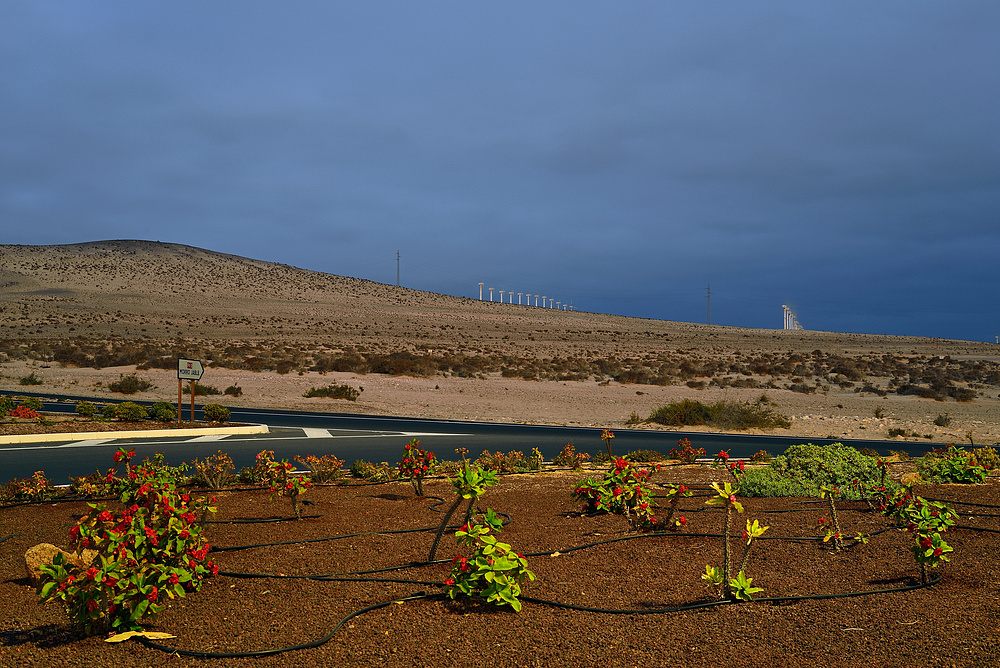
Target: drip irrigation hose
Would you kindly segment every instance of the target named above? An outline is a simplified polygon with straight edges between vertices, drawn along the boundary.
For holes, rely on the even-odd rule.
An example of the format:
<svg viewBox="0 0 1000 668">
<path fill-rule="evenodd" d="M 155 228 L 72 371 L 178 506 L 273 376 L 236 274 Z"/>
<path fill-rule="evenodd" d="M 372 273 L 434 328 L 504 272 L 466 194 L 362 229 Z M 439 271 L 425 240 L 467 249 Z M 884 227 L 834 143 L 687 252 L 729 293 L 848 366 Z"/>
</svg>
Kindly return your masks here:
<svg viewBox="0 0 1000 668">
<path fill-rule="evenodd" d="M 330 641 L 345 623 L 360 615 L 396 604 L 415 600 L 441 598 L 444 594 L 427 594 L 423 592 L 418 592 L 407 597 L 385 601 L 356 610 L 343 618 L 330 633 L 314 641 L 292 646 L 247 652 L 206 652 L 180 649 L 160 644 L 142 636 L 135 637 L 146 647 L 168 653 L 197 658 L 245 658 L 269 656 L 282 653 L 318 647 Z"/>
<path fill-rule="evenodd" d="M 296 521 L 299 519 L 316 519 L 326 516 L 322 514 L 316 515 L 302 515 L 301 518 L 289 517 L 253 518 L 237 518 L 230 520 L 206 520 L 201 524 L 250 524 L 277 523 L 289 521 Z"/>
<path fill-rule="evenodd" d="M 21 533 L 13 533 L 11 534 L 6 536 L 2 538 L 0 538 L 0 544 L 1 544 L 6 541 L 17 536 L 24 535 Z"/>
<path fill-rule="evenodd" d="M 970 502 L 928 497 L 921 497 L 928 501 L 933 501 L 959 505 L 964 505 L 981 507 L 992 508 L 1000 508 L 1000 505 L 992 504 L 987 504 Z"/>
</svg>

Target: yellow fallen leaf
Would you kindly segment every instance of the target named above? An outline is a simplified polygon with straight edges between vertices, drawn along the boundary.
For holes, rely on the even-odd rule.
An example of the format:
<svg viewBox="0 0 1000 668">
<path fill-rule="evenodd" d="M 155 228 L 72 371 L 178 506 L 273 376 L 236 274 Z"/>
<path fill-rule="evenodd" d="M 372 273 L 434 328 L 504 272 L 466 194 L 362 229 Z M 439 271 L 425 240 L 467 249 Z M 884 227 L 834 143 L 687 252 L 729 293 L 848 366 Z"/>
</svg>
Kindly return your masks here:
<svg viewBox="0 0 1000 668">
<path fill-rule="evenodd" d="M 121 642 L 132 638 L 138 636 L 144 637 L 150 639 L 163 639 L 176 638 L 176 636 L 163 632 L 141 631 L 129 631 L 127 632 L 120 633 L 106 639 L 106 642 L 113 643 Z"/>
<path fill-rule="evenodd" d="M 550 555 L 550 557 L 556 557 L 561 556 L 561 554 L 558 550 Z"/>
</svg>

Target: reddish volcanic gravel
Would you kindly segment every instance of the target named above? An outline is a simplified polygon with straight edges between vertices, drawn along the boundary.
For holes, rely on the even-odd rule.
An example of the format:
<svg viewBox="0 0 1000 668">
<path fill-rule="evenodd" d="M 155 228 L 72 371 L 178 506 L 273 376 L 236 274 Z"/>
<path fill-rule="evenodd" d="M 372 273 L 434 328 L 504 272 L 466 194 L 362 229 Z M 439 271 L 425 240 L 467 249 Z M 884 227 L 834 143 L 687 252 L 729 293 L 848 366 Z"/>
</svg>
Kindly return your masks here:
<svg viewBox="0 0 1000 668">
<path fill-rule="evenodd" d="M 472 602 L 422 598 L 388 605 L 350 619 L 322 646 L 252 659 L 179 657 L 130 641 L 117 645 L 75 635 L 58 605 L 41 606 L 25 575 L 23 553 L 38 542 L 66 543 L 70 526 L 88 509 L 83 501 L 0 508 L 0 666 L 246 666 L 535 666 L 995 666 L 1000 664 L 1000 594 L 997 571 L 1000 542 L 1000 508 L 957 504 L 961 525 L 994 530 L 955 528 L 945 536 L 955 550 L 951 562 L 937 569 L 940 583 L 921 589 L 856 597 L 739 604 L 673 612 L 661 609 L 714 600 L 699 577 L 707 564 L 722 565 L 721 538 L 701 535 L 721 533 L 723 513 L 705 505 L 704 485 L 727 474 L 702 467 L 670 467 L 653 479 L 702 486 L 695 496 L 681 501 L 680 511 L 689 521 L 684 533 L 641 537 L 568 552 L 571 547 L 634 535 L 620 516 L 582 516 L 569 491 L 586 474 L 568 471 L 506 476 L 480 500 L 482 505 L 511 515 L 500 538 L 527 556 L 538 579 L 524 587 L 525 603 L 521 613 Z M 451 567 L 446 562 L 366 575 L 382 581 L 320 581 L 293 577 L 244 578 L 232 573 L 302 576 L 376 570 L 425 560 L 433 532 L 389 533 L 385 531 L 434 527 L 441 519 L 433 497 L 415 498 L 408 483 L 317 487 L 307 492 L 306 520 L 248 524 L 238 521 L 290 515 L 287 502 L 271 502 L 263 490 L 217 492 L 219 512 L 207 531 L 211 545 L 221 547 L 362 535 L 212 553 L 222 571 L 197 593 L 176 601 L 148 628 L 178 636 L 163 642 L 179 649 L 213 653 L 250 652 L 309 643 L 330 634 L 345 616 L 369 606 L 422 593 L 437 594 Z M 813 499 L 745 499 L 737 534 L 748 517 L 771 527 L 753 550 L 747 570 L 762 597 L 844 593 L 898 588 L 919 583 L 919 571 L 909 552 L 910 535 L 891 529 L 840 553 L 814 539 L 827 507 Z M 986 484 L 922 486 L 916 492 L 927 497 L 1000 506 L 1000 484 L 992 478 Z M 845 533 L 874 533 L 890 524 L 855 501 L 837 506 Z M 453 489 L 445 479 L 426 482 L 426 494 L 451 499 Z M 437 556 L 447 560 L 461 551 L 447 533 Z M 535 599 L 583 607 L 630 611 L 614 614 L 561 608 Z M 733 544 L 737 559 L 743 546 L 737 537 Z"/>
</svg>

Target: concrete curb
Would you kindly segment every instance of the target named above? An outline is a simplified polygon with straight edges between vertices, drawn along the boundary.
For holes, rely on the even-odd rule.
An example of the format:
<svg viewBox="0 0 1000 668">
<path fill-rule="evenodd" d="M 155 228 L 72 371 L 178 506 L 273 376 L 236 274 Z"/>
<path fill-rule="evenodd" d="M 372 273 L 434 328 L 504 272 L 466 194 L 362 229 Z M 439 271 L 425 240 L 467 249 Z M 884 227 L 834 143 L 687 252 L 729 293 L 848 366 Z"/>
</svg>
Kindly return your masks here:
<svg viewBox="0 0 1000 668">
<path fill-rule="evenodd" d="M 269 431 L 267 425 L 259 424 L 238 426 L 172 429 L 87 432 L 72 432 L 41 434 L 32 434 L 0 436 L 0 445 L 42 442 L 99 440 L 110 439 L 178 437 L 188 437 L 212 435 L 232 435 L 263 434 Z"/>
</svg>

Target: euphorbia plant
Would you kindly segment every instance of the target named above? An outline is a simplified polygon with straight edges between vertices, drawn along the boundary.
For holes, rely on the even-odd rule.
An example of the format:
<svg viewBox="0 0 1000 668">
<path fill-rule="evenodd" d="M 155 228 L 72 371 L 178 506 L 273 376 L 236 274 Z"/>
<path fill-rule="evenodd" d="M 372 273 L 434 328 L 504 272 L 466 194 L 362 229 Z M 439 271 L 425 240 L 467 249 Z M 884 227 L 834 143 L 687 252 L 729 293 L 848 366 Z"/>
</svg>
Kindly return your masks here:
<svg viewBox="0 0 1000 668">
<path fill-rule="evenodd" d="M 263 451 L 257 455 L 257 462 L 256 466 L 264 472 L 265 482 L 269 487 L 271 494 L 270 500 L 274 500 L 278 496 L 285 496 L 290 499 L 296 520 L 301 520 L 301 513 L 298 502 L 299 496 L 312 486 L 308 476 L 292 474 L 295 467 L 285 459 L 279 462 L 273 461 L 273 451 Z"/>
<path fill-rule="evenodd" d="M 464 499 L 469 501 L 468 506 L 463 524 L 469 524 L 473 507 L 476 501 L 488 487 L 497 484 L 497 475 L 495 471 L 483 469 L 469 464 L 466 458 L 467 450 L 460 448 L 457 452 L 462 455 L 463 465 L 454 479 L 450 479 L 457 495 L 455 500 L 443 517 L 432 544 L 427 561 L 430 562 L 434 560 L 440 540 L 451 518 Z"/>
<path fill-rule="evenodd" d="M 502 524 L 500 519 L 492 509 L 487 509 L 482 524 L 465 524 L 455 534 L 459 544 L 474 547 L 473 554 L 469 557 L 459 555 L 454 558 L 450 577 L 444 581 L 449 598 L 454 599 L 460 594 L 467 596 L 477 595 L 488 602 L 498 605 L 509 605 L 517 612 L 523 607 L 519 599 L 522 584 L 527 580 L 535 580 L 535 575 L 527 567 L 527 562 L 523 555 L 515 552 L 510 545 L 499 541 L 490 532 L 500 532 Z"/>
<path fill-rule="evenodd" d="M 601 438 L 604 443 L 606 447 L 609 459 L 613 459 L 614 457 L 612 453 L 610 444 L 611 440 L 615 438 L 614 434 L 611 430 L 607 429 L 602 430 Z"/>
<path fill-rule="evenodd" d="M 824 542 L 830 541 L 831 537 L 834 541 L 835 549 L 839 551 L 843 548 L 842 530 L 841 530 L 834 500 L 839 494 L 839 488 L 831 485 L 823 485 L 820 489 L 821 496 L 828 501 L 832 519 L 832 526 L 828 527 Z"/>
<path fill-rule="evenodd" d="M 947 554 L 953 551 L 940 535 L 950 527 L 954 526 L 957 520 L 957 513 L 946 504 L 927 500 L 916 496 L 905 508 L 906 530 L 914 534 L 914 544 L 910 550 L 921 569 L 922 583 L 927 581 L 927 566 L 934 568 L 944 562 L 950 561 Z"/>
<path fill-rule="evenodd" d="M 649 469 L 638 469 L 630 462 L 623 458 L 615 458 L 610 468 L 601 481 L 590 477 L 576 486 L 572 493 L 575 499 L 584 501 L 583 512 L 606 512 L 624 515 L 634 528 L 649 526 L 653 517 L 652 492 L 648 484 L 650 473 Z"/>
<path fill-rule="evenodd" d="M 737 499 L 738 488 L 727 482 L 720 486 L 718 482 L 711 484 L 716 493 L 706 503 L 710 505 L 724 505 L 726 510 L 726 517 L 724 531 L 724 560 L 722 568 L 706 566 L 706 571 L 701 578 L 712 585 L 722 585 L 724 598 L 743 600 L 751 600 L 753 594 L 763 590 L 751 586 L 752 578 L 746 577 L 744 571 L 749 555 L 750 548 L 754 539 L 758 538 L 767 530 L 768 526 L 761 526 L 758 521 L 747 521 L 746 529 L 743 533 L 743 538 L 746 542 L 737 575 L 733 578 L 730 539 L 732 514 L 734 510 L 738 513 L 743 513 L 743 506 Z"/>
<path fill-rule="evenodd" d="M 39 594 L 44 602 L 60 601 L 73 621 L 88 634 L 108 630 L 137 630 L 141 619 L 154 617 L 165 608 L 164 601 L 198 590 L 203 579 L 218 572 L 218 567 L 207 559 L 209 547 L 196 520 L 199 512 L 216 512 L 205 500 L 178 493 L 172 481 L 145 479 L 137 472 L 138 487 L 128 493 L 131 501 L 121 512 L 113 513 L 104 504 L 88 503 L 91 510 L 70 531 L 71 545 L 78 553 L 87 548 L 97 550 L 97 559 L 84 571 L 67 563 L 61 554 L 53 558 L 53 564 L 40 566 L 43 576 Z"/>
<path fill-rule="evenodd" d="M 418 439 L 413 439 L 404 446 L 405 454 L 398 467 L 400 476 L 409 478 L 417 496 L 423 496 L 423 480 L 426 475 L 433 472 L 437 462 L 433 453 L 420 448 Z"/>
</svg>

